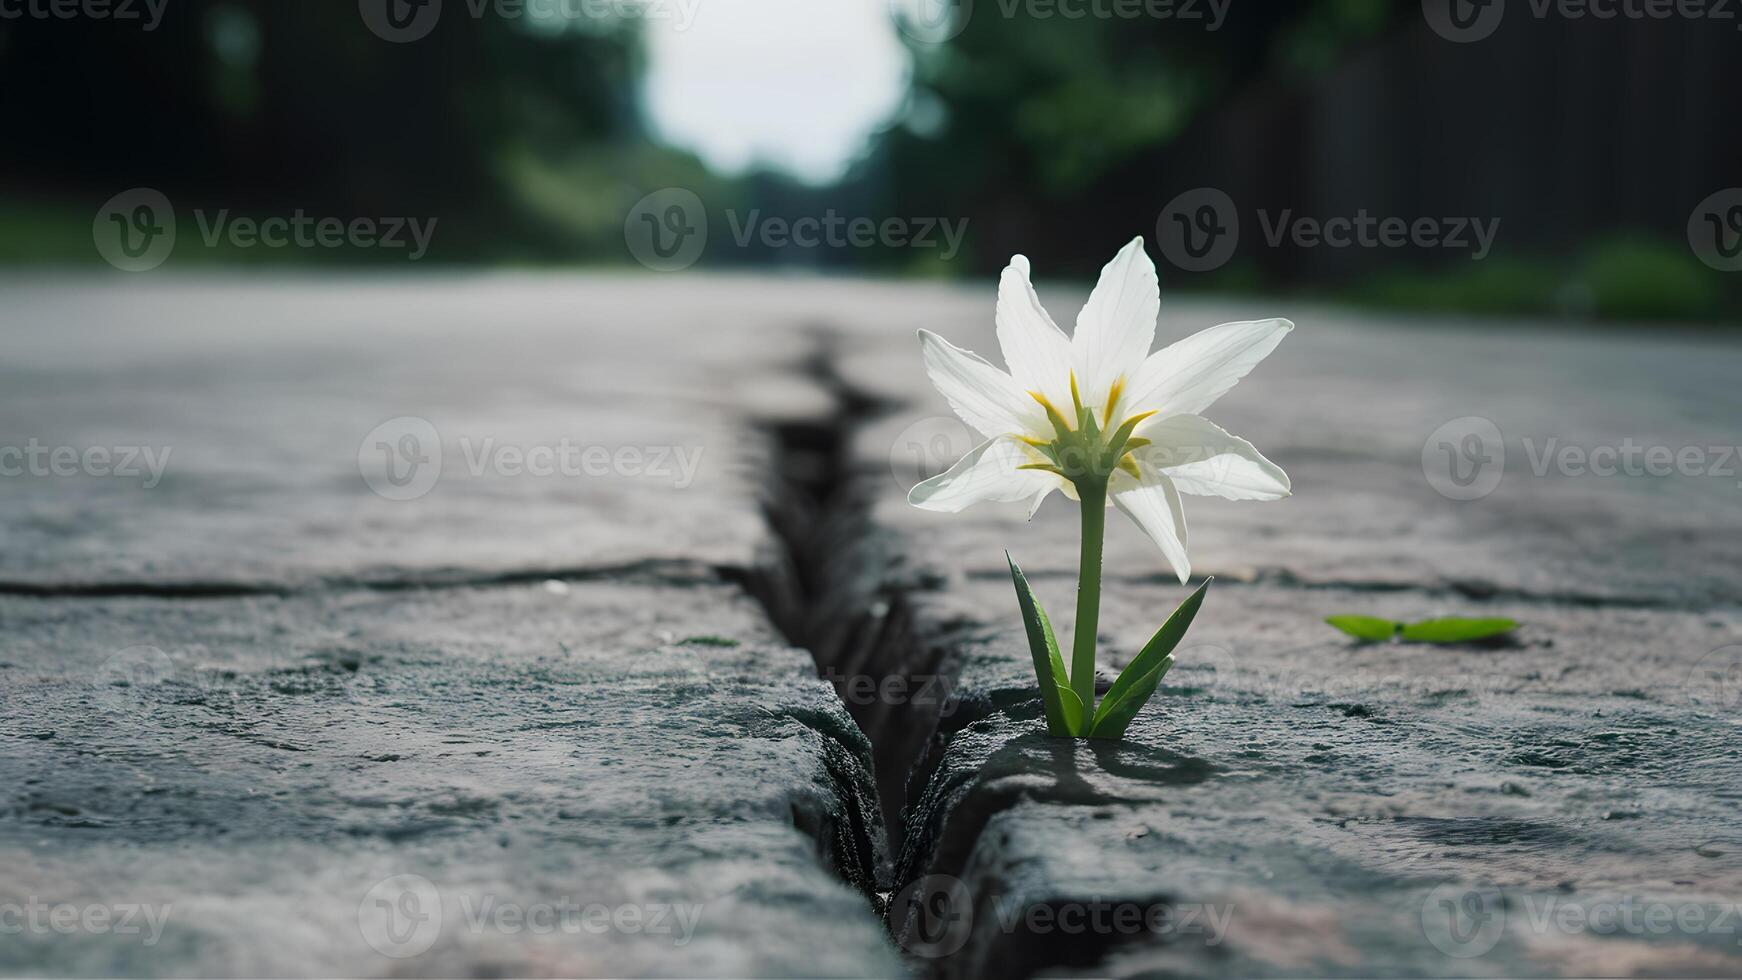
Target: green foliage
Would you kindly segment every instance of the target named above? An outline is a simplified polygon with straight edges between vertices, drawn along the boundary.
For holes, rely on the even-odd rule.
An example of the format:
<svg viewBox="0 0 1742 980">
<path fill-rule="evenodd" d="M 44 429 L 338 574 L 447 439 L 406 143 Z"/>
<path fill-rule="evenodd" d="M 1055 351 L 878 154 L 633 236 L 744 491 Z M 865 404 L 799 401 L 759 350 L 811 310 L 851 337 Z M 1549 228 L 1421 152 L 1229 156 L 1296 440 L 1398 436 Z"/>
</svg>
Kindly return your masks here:
<svg viewBox="0 0 1742 980">
<path fill-rule="evenodd" d="M 1153 693 L 1160 681 L 1172 664 L 1172 652 L 1183 638 L 1200 608 L 1212 580 L 1208 580 L 1182 603 L 1125 669 L 1110 688 L 1095 716 L 1090 733 L 1093 737 L 1120 738 L 1136 713 Z"/>
<path fill-rule="evenodd" d="M 1152 696 L 1174 662 L 1172 652 L 1185 635 L 1202 604 L 1209 585 L 1208 580 L 1176 610 L 1114 682 L 1095 711 L 1074 692 L 1051 624 L 1025 577 L 1007 551 L 1006 555 L 1021 610 L 1050 734 L 1060 737 L 1122 738 L 1133 719 Z"/>
<path fill-rule="evenodd" d="M 1494 638 L 1519 629 L 1517 621 L 1505 618 L 1478 618 L 1444 617 L 1407 624 L 1373 617 L 1354 615 L 1339 615 L 1326 618 L 1328 624 L 1364 642 L 1380 642 L 1396 638 L 1406 642 L 1441 644 L 1470 643 Z"/>
<path fill-rule="evenodd" d="M 739 640 L 713 635 L 702 635 L 685 638 L 679 645 L 702 646 L 728 648 L 734 648 L 740 645 Z"/>
<path fill-rule="evenodd" d="M 1373 617 L 1354 615 L 1329 616 L 1325 622 L 1348 634 L 1364 641 L 1375 642 L 1390 639 L 1401 631 L 1403 624 Z"/>
<path fill-rule="evenodd" d="M 1572 316 L 1611 320 L 1667 321 L 1721 318 L 1735 306 L 1722 289 L 1722 275 L 1705 267 L 1681 244 L 1636 235 L 1603 239 L 1570 260 L 1492 255 L 1478 262 L 1462 262 L 1433 271 L 1391 271 L 1339 292 L 1341 298 L 1385 308 L 1450 314 Z"/>
<path fill-rule="evenodd" d="M 1492 638 L 1516 630 L 1520 625 L 1511 619 L 1499 618 L 1473 619 L 1456 617 L 1422 621 L 1404 627 L 1398 636 L 1405 641 L 1444 644 L 1473 642 Z"/>
<path fill-rule="evenodd" d="M 1642 238 L 1611 238 L 1595 244 L 1582 260 L 1577 282 L 1592 314 L 1607 319 L 1640 320 L 1693 319 L 1720 315 L 1723 299 L 1716 274 L 1697 260 L 1686 248 Z"/>
<path fill-rule="evenodd" d="M 1062 737 L 1078 734 L 1085 711 L 1082 702 L 1071 689 L 1068 675 L 1050 622 L 1022 572 L 1006 551 L 1008 562 L 1021 609 L 1050 733 Z"/>
</svg>

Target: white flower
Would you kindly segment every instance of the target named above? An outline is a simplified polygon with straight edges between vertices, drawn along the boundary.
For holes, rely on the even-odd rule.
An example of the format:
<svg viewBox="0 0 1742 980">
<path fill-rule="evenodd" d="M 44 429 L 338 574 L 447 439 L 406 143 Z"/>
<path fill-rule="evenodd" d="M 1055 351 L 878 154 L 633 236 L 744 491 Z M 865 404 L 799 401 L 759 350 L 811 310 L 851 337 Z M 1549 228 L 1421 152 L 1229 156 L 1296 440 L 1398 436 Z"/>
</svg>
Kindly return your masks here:
<svg viewBox="0 0 1742 980">
<path fill-rule="evenodd" d="M 1028 260 L 1019 254 L 1002 273 L 995 326 L 1009 373 L 925 330 L 919 331 L 927 373 L 959 417 L 986 439 L 945 472 L 912 488 L 909 502 L 928 511 L 956 512 L 981 501 L 1027 502 L 1030 517 L 1049 493 L 1062 489 L 1071 497 L 1104 495 L 1154 540 L 1183 583 L 1190 572 L 1181 493 L 1241 500 L 1277 500 L 1291 494 L 1288 476 L 1246 441 L 1232 435 L 1199 415 L 1275 349 L 1294 324 L 1283 319 L 1229 323 L 1213 327 L 1151 354 L 1159 308 L 1159 282 L 1139 237 L 1127 245 L 1104 269 L 1069 338 L 1044 311 L 1030 283 Z"/>
</svg>

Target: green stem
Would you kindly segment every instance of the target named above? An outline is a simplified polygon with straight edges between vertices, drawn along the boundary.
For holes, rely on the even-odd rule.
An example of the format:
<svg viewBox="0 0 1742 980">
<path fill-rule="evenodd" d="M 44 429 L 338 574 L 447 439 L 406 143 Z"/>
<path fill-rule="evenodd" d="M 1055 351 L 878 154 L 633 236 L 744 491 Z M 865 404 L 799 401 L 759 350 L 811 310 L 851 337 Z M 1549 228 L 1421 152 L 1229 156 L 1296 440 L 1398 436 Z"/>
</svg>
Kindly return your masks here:
<svg viewBox="0 0 1742 980">
<path fill-rule="evenodd" d="M 1080 481 L 1077 485 L 1081 503 L 1082 540 L 1071 676 L 1072 689 L 1085 706 L 1085 718 L 1092 716 L 1095 702 L 1095 650 L 1098 622 L 1107 488 L 1105 482 Z"/>
</svg>

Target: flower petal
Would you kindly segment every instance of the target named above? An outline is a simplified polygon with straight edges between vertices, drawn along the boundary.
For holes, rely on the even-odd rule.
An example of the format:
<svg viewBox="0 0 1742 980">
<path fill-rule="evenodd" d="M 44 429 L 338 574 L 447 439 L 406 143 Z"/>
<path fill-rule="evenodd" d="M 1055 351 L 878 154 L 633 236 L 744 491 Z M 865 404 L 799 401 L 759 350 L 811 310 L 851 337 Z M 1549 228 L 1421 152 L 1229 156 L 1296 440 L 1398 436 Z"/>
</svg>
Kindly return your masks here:
<svg viewBox="0 0 1742 980">
<path fill-rule="evenodd" d="M 1030 500 L 1050 485 L 1048 481 L 1057 479 L 1044 471 L 1024 470 L 1017 468 L 1040 458 L 1026 446 L 1008 435 L 986 440 L 961 458 L 944 473 L 916 485 L 909 493 L 908 502 L 917 508 L 954 514 L 978 502 L 1009 502 Z"/>
<path fill-rule="evenodd" d="M 1027 390 L 1040 392 L 1056 405 L 1069 405 L 1069 374 L 1071 367 L 1071 341 L 1057 326 L 1041 304 L 1031 284 L 1029 263 L 1026 257 L 1019 255 L 1013 257 L 1001 277 L 996 314 L 997 335 L 1006 363 L 1015 381 Z"/>
<path fill-rule="evenodd" d="M 1134 452 L 1140 470 L 1153 469 L 1169 477 L 1181 493 L 1239 500 L 1275 501 L 1291 495 L 1291 483 L 1286 473 L 1260 453 L 1251 443 L 1231 434 L 1199 415 L 1177 415 L 1148 421 L 1139 427 L 1138 433 L 1153 443 Z"/>
<path fill-rule="evenodd" d="M 1167 476 L 1157 471 L 1144 471 L 1141 481 L 1121 471 L 1115 476 L 1111 490 L 1112 503 L 1134 521 L 1158 546 L 1183 585 L 1189 579 L 1190 565 L 1187 549 L 1187 530 L 1179 492 Z"/>
<path fill-rule="evenodd" d="M 1078 319 L 1072 341 L 1075 367 L 1085 404 L 1103 405 L 1113 382 L 1123 376 L 1129 381 L 1140 369 L 1153 343 L 1160 303 L 1159 282 L 1153 264 L 1145 252 L 1141 236 L 1130 241 L 1106 267 Z"/>
<path fill-rule="evenodd" d="M 1065 482 L 1061 479 L 1055 478 L 1035 494 L 1031 500 L 1026 515 L 1025 520 L 1031 521 L 1049 495 L 1056 490 L 1061 489 Z M 1043 476 L 1050 475 L 1042 472 Z"/>
<path fill-rule="evenodd" d="M 1209 328 L 1151 355 L 1138 371 L 1128 390 L 1133 411 L 1155 410 L 1161 415 L 1200 414 L 1231 388 L 1276 348 L 1294 325 L 1286 318 L 1228 323 Z"/>
<path fill-rule="evenodd" d="M 936 334 L 923 329 L 918 332 L 922 343 L 923 359 L 929 378 L 962 420 L 988 438 L 1013 433 L 1049 431 L 1043 409 L 1012 378 L 977 355 L 955 347 Z"/>
</svg>

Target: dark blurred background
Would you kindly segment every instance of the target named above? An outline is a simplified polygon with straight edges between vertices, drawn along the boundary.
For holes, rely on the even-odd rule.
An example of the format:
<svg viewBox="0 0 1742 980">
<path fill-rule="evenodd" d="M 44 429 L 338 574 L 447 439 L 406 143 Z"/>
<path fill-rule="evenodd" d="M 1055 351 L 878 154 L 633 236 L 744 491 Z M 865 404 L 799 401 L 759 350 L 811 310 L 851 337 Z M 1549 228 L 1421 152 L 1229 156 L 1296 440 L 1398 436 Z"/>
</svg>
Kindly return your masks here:
<svg viewBox="0 0 1742 980">
<path fill-rule="evenodd" d="M 1044 278 L 1087 277 L 1133 233 L 1156 243 L 1170 203 L 1199 187 L 1223 191 L 1240 215 L 1239 247 L 1209 270 L 1164 266 L 1167 288 L 1290 292 L 1395 308 L 1649 321 L 1734 319 L 1742 276 L 1725 270 L 1741 214 L 1721 192 L 1742 185 L 1742 32 L 1737 11 L 1602 18 L 1538 0 L 1428 0 L 954 0 L 530 0 L 329 0 L 112 0 L 55 7 L 60 0 L 0 0 L 0 87 L 8 128 L 0 156 L 0 258 L 8 264 L 103 264 L 92 242 L 92 219 L 115 194 L 149 186 L 173 200 L 184 227 L 169 270 L 240 264 L 402 264 L 407 255 L 376 248 L 202 248 L 191 214 L 439 217 L 424 265 L 638 266 L 625 241 L 625 219 L 649 192 L 684 187 L 704 201 L 714 230 L 696 268 L 795 267 L 914 276 L 980 276 L 1023 250 Z M 889 242 L 834 248 L 735 240 L 731 226 L 751 215 L 792 218 L 827 214 L 966 222 L 959 254 Z M 1325 219 L 1364 212 L 1378 218 L 1499 221 L 1491 250 L 1433 246 L 1341 247 L 1266 238 L 1279 216 Z"/>
</svg>

